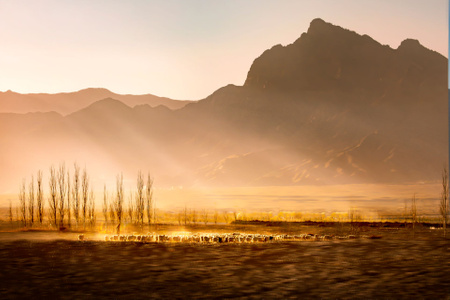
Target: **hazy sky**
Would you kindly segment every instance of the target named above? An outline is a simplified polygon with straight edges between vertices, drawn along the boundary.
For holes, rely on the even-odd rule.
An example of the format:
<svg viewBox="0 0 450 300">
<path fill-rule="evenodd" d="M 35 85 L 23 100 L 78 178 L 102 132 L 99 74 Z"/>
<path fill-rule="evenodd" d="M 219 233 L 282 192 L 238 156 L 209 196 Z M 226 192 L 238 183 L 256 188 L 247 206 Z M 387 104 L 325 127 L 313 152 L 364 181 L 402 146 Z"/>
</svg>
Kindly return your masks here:
<svg viewBox="0 0 450 300">
<path fill-rule="evenodd" d="M 0 0 L 0 91 L 11 90 L 24 93 L 35 92 L 68 92 L 90 87 L 105 87 L 117 93 L 142 94 L 147 93 L 178 99 L 198 100 L 207 96 L 220 87 L 230 83 L 242 85 L 253 61 L 265 50 L 276 44 L 290 44 L 306 31 L 311 20 L 318 17 L 332 23 L 372 37 L 377 41 L 395 48 L 406 38 L 418 39 L 422 44 L 448 57 L 448 0 L 254 0 L 201 1 L 185 0 L 126 0 L 54 0 L 42 1 Z"/>
</svg>

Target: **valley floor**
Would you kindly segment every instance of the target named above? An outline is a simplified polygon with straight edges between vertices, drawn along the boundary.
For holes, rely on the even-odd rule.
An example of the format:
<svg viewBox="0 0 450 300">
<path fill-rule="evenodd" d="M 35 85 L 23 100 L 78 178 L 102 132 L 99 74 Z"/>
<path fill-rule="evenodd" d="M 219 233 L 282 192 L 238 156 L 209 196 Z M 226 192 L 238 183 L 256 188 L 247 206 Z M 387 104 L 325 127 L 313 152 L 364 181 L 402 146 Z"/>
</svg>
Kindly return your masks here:
<svg viewBox="0 0 450 300">
<path fill-rule="evenodd" d="M 357 299 L 409 299 L 413 298 L 428 299 L 448 299 L 450 295 L 450 240 L 439 237 L 438 231 L 423 230 L 412 237 L 409 229 L 381 232 L 384 238 L 377 240 L 365 239 L 322 241 L 306 241 L 242 244 L 194 244 L 176 243 L 146 244 L 131 242 L 106 242 L 93 239 L 83 242 L 72 239 L 35 239 L 18 235 L 19 239 L 4 238 L 7 233 L 0 233 L 0 292 L 2 299 L 33 298 L 99 299 L 188 298 L 245 298 L 284 299 L 288 298 Z M 314 231 L 313 227 L 304 230 Z"/>
</svg>

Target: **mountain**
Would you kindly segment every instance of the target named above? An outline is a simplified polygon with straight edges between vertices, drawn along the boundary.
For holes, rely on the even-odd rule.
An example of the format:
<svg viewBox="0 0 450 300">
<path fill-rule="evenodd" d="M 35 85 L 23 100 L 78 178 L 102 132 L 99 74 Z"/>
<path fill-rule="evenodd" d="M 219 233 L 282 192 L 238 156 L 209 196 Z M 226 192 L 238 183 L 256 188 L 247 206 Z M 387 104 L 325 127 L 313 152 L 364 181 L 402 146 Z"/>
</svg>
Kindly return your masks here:
<svg viewBox="0 0 450 300">
<path fill-rule="evenodd" d="M 171 109 L 179 109 L 191 101 L 174 100 L 167 98 L 155 96 L 150 94 L 140 95 L 123 95 L 114 93 L 106 89 L 100 88 L 89 88 L 80 91 L 69 93 L 45 94 L 46 93 L 26 94 L 21 94 L 10 91 L 4 92 L 0 92 L 0 112 L 14 113 L 43 112 L 54 111 L 64 115 L 77 111 L 99 100 L 107 98 L 113 98 L 121 101 L 130 106 L 145 104 L 152 106 L 164 105 Z"/>
<path fill-rule="evenodd" d="M 448 160 L 448 117 L 447 58 L 422 46 L 418 41 L 407 39 L 396 49 L 382 45 L 371 38 L 315 18 L 310 26 L 294 43 L 286 46 L 277 45 L 263 52 L 253 63 L 243 86 L 228 85 L 219 89 L 205 99 L 187 104 L 175 111 L 163 106 L 131 105 L 116 97 L 106 97 L 66 116 L 48 113 L 40 115 L 0 114 L 0 128 L 9 128 L 0 134 L 0 143 L 13 146 L 0 149 L 2 170 L 15 170 L 8 174 L 1 174 L 0 190 L 18 183 L 23 176 L 53 163 L 79 161 L 91 169 L 93 178 L 111 178 L 122 170 L 125 177 L 133 181 L 137 169 L 150 170 L 159 186 L 250 186 L 367 183 L 406 184 L 421 182 L 438 182 L 442 167 Z"/>
<path fill-rule="evenodd" d="M 320 19 L 316 19 L 311 22 L 309 30 L 292 44 L 285 47 L 278 45 L 266 51 L 258 58 L 254 62 L 249 71 L 244 86 L 279 91 L 322 91 L 361 92 L 374 97 L 380 97 L 387 93 L 395 92 L 412 95 L 429 96 L 429 92 L 435 89 L 442 91 L 446 88 L 445 78 L 441 75 L 446 72 L 446 58 L 441 55 L 422 46 L 418 41 L 409 39 L 402 42 L 398 49 L 392 49 L 387 46 L 383 46 L 368 36 L 362 36 L 356 33 L 325 22 Z"/>
</svg>

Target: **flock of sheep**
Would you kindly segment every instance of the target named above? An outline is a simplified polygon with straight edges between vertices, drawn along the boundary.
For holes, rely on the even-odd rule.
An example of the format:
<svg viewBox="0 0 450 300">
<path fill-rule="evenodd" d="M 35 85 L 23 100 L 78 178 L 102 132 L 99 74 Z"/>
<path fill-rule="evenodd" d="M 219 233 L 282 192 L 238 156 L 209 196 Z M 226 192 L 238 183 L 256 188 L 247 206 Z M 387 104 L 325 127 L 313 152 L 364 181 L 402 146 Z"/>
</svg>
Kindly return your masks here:
<svg viewBox="0 0 450 300">
<path fill-rule="evenodd" d="M 132 234 L 130 235 L 109 235 L 105 236 L 105 241 L 112 242 L 129 242 L 152 243 L 169 243 L 173 242 L 202 243 L 247 243 L 264 242 L 287 241 L 314 240 L 328 240 L 339 239 L 339 240 L 354 239 L 358 237 L 354 235 L 340 236 L 311 234 L 289 235 L 285 234 L 279 235 L 248 234 L 240 233 L 211 234 L 207 233 L 170 235 L 153 233 L 148 233 L 145 235 Z M 84 235 L 79 235 L 78 240 L 85 240 Z M 362 236 L 364 238 L 380 238 L 375 236 L 370 237 Z"/>
</svg>

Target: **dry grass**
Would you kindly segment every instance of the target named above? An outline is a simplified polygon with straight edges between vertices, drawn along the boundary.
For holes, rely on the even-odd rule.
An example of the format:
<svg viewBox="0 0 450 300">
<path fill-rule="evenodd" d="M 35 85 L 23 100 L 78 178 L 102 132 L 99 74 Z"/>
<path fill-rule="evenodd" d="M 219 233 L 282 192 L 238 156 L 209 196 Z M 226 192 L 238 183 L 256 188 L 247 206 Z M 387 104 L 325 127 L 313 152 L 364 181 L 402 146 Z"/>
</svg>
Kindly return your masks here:
<svg viewBox="0 0 450 300">
<path fill-rule="evenodd" d="M 2 269 L 0 276 L 0 289 L 3 299 L 14 298 L 45 298 L 89 299 L 190 298 L 273 298 L 374 299 L 408 299 L 412 298 L 431 299 L 444 299 L 449 297 L 450 275 L 450 241 L 438 237 L 433 230 L 418 227 L 414 241 L 408 229 L 384 230 L 376 229 L 384 238 L 380 240 L 359 239 L 344 241 L 263 243 L 253 244 L 161 244 L 119 243 L 94 241 L 102 235 L 87 234 L 88 242 L 74 241 L 76 235 L 71 233 L 0 233 L 0 262 Z M 310 226 L 296 227 L 244 225 L 230 226 L 201 226 L 182 228 L 171 226 L 160 227 L 161 232 L 180 230 L 262 232 L 295 232 L 299 231 L 318 233 L 329 232 L 337 228 Z M 366 234 L 375 229 L 367 228 Z"/>
</svg>

